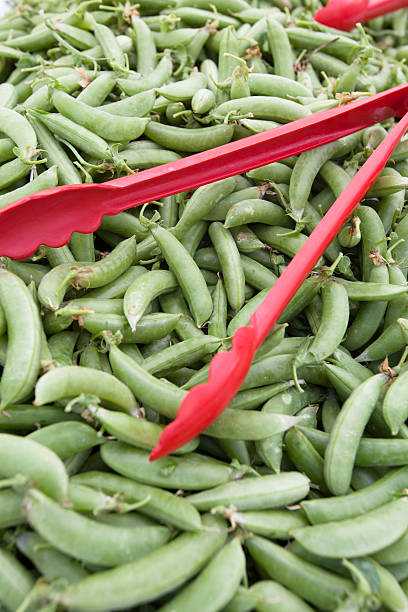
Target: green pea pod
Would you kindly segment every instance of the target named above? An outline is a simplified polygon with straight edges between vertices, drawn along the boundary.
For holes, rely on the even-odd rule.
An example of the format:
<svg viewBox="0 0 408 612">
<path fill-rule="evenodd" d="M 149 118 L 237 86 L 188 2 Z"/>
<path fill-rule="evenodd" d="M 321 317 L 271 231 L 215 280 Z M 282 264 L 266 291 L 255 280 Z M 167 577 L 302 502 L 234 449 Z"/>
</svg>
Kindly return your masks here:
<svg viewBox="0 0 408 612">
<path fill-rule="evenodd" d="M 398 540 L 407 529 L 408 519 L 406 512 L 407 498 L 400 498 L 378 508 L 370 511 L 361 516 L 350 519 L 302 528 L 293 531 L 293 535 L 300 544 L 312 553 L 332 558 L 359 557 L 379 551 L 389 545 Z"/>
<path fill-rule="evenodd" d="M 197 510 L 182 497 L 173 494 L 163 489 L 148 486 L 112 473 L 93 471 L 86 471 L 72 477 L 70 483 L 94 488 L 98 491 L 102 491 L 111 495 L 121 495 L 131 502 L 145 502 L 137 509 L 141 514 L 172 525 L 184 531 L 195 531 L 201 529 L 202 525 L 200 516 Z"/>
<path fill-rule="evenodd" d="M 38 381 L 36 387 L 35 400 L 34 404 L 39 406 L 64 398 L 72 398 L 78 396 L 83 393 L 95 395 L 121 409 L 130 413 L 138 414 L 138 405 L 131 391 L 122 383 L 113 376 L 104 372 L 78 366 L 66 366 L 51 370 L 42 376 Z"/>
<path fill-rule="evenodd" d="M 297 472 L 286 472 L 269 476 L 263 476 L 259 478 L 249 477 L 188 496 L 187 498 L 199 511 L 206 511 L 220 505 L 233 504 L 237 510 L 265 510 L 292 504 L 307 496 L 309 489 L 309 479 Z"/>
<path fill-rule="evenodd" d="M 102 443 L 104 441 L 93 428 L 81 422 L 74 421 L 70 422 L 64 422 L 52 424 L 37 430 L 28 435 L 27 438 L 35 441 L 49 448 L 58 456 L 63 460 L 82 450 L 89 449 Z"/>
<path fill-rule="evenodd" d="M 374 483 L 366 487 L 359 491 L 355 491 L 342 496 L 303 501 L 302 506 L 309 520 L 313 524 L 318 524 L 344 520 L 359 516 L 366 512 L 382 506 L 391 501 L 397 496 L 401 494 L 406 485 L 406 481 L 408 474 L 408 467 L 403 467 L 396 470 L 391 471 L 381 478 L 377 479 Z"/>
<path fill-rule="evenodd" d="M 405 390 L 408 378 L 408 372 L 403 372 L 393 382 L 386 393 L 383 402 L 383 407 L 382 407 L 384 418 L 391 431 L 392 435 L 396 435 L 405 422 L 408 415 L 408 408 Z"/>
<path fill-rule="evenodd" d="M 353 585 L 350 580 L 339 576 L 302 559 L 282 547 L 259 536 L 254 536 L 246 542 L 251 557 L 260 565 L 267 575 L 315 606 L 327 610 L 335 610 L 340 600 L 353 590 Z"/>
<path fill-rule="evenodd" d="M 68 482 L 68 478 L 65 470 L 64 465 L 54 452 L 41 444 L 33 440 L 19 436 L 2 433 L 0 434 L 1 448 L 1 466 L 0 471 L 3 477 L 11 477 L 20 474 L 26 477 L 33 482 L 43 491 L 48 495 L 59 501 L 63 501 L 66 497 Z"/>
<path fill-rule="evenodd" d="M 220 550 L 196 579 L 191 582 L 166 604 L 160 608 L 160 612 L 180 612 L 194 609 L 198 607 L 203 612 L 222 608 L 231 598 L 239 584 L 245 571 L 245 557 L 238 538 L 235 538 Z"/>
<path fill-rule="evenodd" d="M 206 515 L 203 522 L 208 529 L 191 533 L 185 533 L 159 549 L 137 561 L 125 564 L 115 569 L 101 573 L 97 573 L 71 586 L 57 597 L 67 609 L 80 609 L 85 611 L 109 609 L 122 609 L 155 600 L 162 595 L 176 588 L 194 576 L 214 555 L 223 545 L 227 535 L 224 522 L 218 518 Z M 189 564 L 185 563 L 185 558 L 189 558 Z"/>
<path fill-rule="evenodd" d="M 172 489 L 200 490 L 210 488 L 229 481 L 234 477 L 234 469 L 225 463 L 213 460 L 195 453 L 191 453 L 187 455 L 166 457 L 151 463 L 147 452 L 118 442 L 108 442 L 101 450 L 101 454 L 105 463 L 121 474 L 146 484 Z"/>
<path fill-rule="evenodd" d="M 329 438 L 329 442 L 325 454 L 325 479 L 331 492 L 336 495 L 342 495 L 346 493 L 350 485 L 352 471 L 359 442 L 368 421 L 383 390 L 387 377 L 383 374 L 378 374 L 361 383 L 353 392 L 344 404 L 335 422 Z"/>
<path fill-rule="evenodd" d="M 312 608 L 293 592 L 287 589 L 277 582 L 264 580 L 253 584 L 249 591 L 258 598 L 258 602 L 255 608 L 261 612 L 273 612 L 273 608 L 278 610 L 277 606 L 282 606 L 282 609 L 290 610 L 293 612 L 311 612 Z"/>
<path fill-rule="evenodd" d="M 329 280 L 322 288 L 322 300 L 323 304 L 322 317 L 319 328 L 309 349 L 316 361 L 324 360 L 334 352 L 342 340 L 347 328 L 349 314 L 348 297 L 347 292 L 343 285 L 332 280 Z"/>
<path fill-rule="evenodd" d="M 124 312 L 133 332 L 136 330 L 137 323 L 144 313 L 151 301 L 158 297 L 161 293 L 169 291 L 177 287 L 177 279 L 171 271 L 163 270 L 153 270 L 136 279 L 128 288 L 124 297 Z"/>
<path fill-rule="evenodd" d="M 107 410 L 100 407 L 90 407 L 89 410 L 91 415 L 108 431 L 110 435 L 114 436 L 121 441 L 136 447 L 148 450 L 153 449 L 156 445 L 163 430 L 163 426 L 153 423 L 144 419 L 132 417 L 126 414 Z M 196 439 L 190 442 L 179 449 L 176 454 L 182 454 L 194 451 L 198 445 L 198 440 Z"/>
<path fill-rule="evenodd" d="M 204 279 L 196 263 L 188 252 L 175 236 L 165 229 L 159 226 L 151 227 L 151 232 L 159 247 L 170 269 L 176 278 L 188 303 L 191 312 L 198 327 L 200 327 L 210 318 L 213 306 L 212 299 Z"/>
<path fill-rule="evenodd" d="M 64 579 L 67 583 L 71 584 L 85 578 L 89 574 L 79 562 L 72 559 L 52 546 L 45 540 L 33 532 L 26 532 L 18 536 L 16 542 L 19 551 L 27 557 L 46 580 L 52 581 L 56 579 Z"/>
<path fill-rule="evenodd" d="M 0 269 L 0 302 L 7 323 L 8 337 L 7 355 L 1 381 L 1 404 L 2 408 L 30 397 L 33 390 L 40 366 L 41 329 L 38 310 L 29 291 L 24 284 L 15 274 L 4 269 Z"/>
<path fill-rule="evenodd" d="M 9 610 L 17 610 L 34 587 L 34 578 L 21 562 L 17 560 L 13 554 L 4 548 L 0 550 L 0 592 L 3 604 Z"/>
<path fill-rule="evenodd" d="M 165 527 L 140 527 L 136 529 L 118 527 L 96 522 L 74 511 L 63 508 L 39 491 L 32 489 L 25 496 L 27 504 L 30 524 L 34 526 L 38 533 L 57 548 L 63 552 L 78 559 L 104 567 L 110 567 L 124 564 L 139 558 L 145 555 L 166 543 L 170 536 L 170 531 Z M 64 530 L 60 531 L 63 524 Z"/>
</svg>

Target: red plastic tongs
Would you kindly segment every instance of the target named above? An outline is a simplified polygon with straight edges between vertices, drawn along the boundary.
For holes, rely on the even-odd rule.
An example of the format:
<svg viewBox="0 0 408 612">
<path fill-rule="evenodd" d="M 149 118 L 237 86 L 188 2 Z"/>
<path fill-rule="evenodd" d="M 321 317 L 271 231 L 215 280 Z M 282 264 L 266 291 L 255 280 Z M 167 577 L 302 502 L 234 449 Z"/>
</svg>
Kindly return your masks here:
<svg viewBox="0 0 408 612">
<path fill-rule="evenodd" d="M 408 6 L 408 0 L 329 0 L 328 4 L 317 11 L 313 19 L 322 24 L 339 30 L 348 31 L 352 30 L 358 23 L 364 23 L 375 18 Z"/>
<path fill-rule="evenodd" d="M 0 254 L 18 258 L 28 256 L 41 244 L 60 246 L 66 243 L 74 231 L 91 232 L 97 228 L 103 215 L 117 213 L 127 208 L 231 176 L 291 156 L 332 141 L 391 117 L 403 117 L 396 125 L 353 178 L 285 270 L 262 303 L 251 317 L 249 326 L 240 328 L 234 333 L 231 350 L 218 353 L 211 361 L 208 382 L 192 388 L 181 403 L 177 418 L 165 428 L 157 445 L 150 455 L 152 460 L 172 452 L 203 431 L 225 409 L 239 389 L 247 373 L 256 351 L 273 327 L 281 313 L 358 203 L 375 181 L 398 142 L 408 127 L 408 83 L 335 109 L 328 110 L 244 139 L 158 167 L 102 184 L 69 185 L 41 192 L 20 200 L 0 210 Z"/>
</svg>

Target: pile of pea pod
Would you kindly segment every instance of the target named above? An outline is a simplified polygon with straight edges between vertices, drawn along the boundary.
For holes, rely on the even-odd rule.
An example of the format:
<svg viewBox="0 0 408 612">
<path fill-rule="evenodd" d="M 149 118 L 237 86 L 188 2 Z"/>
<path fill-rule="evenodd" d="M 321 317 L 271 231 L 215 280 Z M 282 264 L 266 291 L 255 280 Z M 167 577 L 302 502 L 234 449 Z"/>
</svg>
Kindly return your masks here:
<svg viewBox="0 0 408 612">
<path fill-rule="evenodd" d="M 297 156 L 103 219 L 95 234 L 75 234 L 63 248 L 40 247 L 28 260 L 0 258 L 0 603 L 9 612 L 62 611 L 213 612 L 408 611 L 408 283 L 408 213 L 404 207 L 408 178 L 408 138 L 402 140 L 375 183 L 287 307 L 258 352 L 240 390 L 227 409 L 199 436 L 170 456 L 149 463 L 149 454 L 191 387 L 206 381 L 212 355 L 230 348 L 233 331 L 248 323 L 251 315 L 342 190 L 394 124 L 390 120 Z M 135 5 L 116 1 L 29 1 L 16 6 L 0 23 L 0 208 L 27 194 L 61 184 L 101 181 L 172 161 L 408 81 L 408 8 L 343 33 L 312 21 L 321 2 L 310 0 L 142 0 Z"/>
</svg>

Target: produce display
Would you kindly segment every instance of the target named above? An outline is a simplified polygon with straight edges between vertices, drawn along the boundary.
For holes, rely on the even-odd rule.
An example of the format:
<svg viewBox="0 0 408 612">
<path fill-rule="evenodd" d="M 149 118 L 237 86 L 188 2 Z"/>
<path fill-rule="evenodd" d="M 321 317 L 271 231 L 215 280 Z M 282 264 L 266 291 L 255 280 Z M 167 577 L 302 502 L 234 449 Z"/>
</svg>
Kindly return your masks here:
<svg viewBox="0 0 408 612">
<path fill-rule="evenodd" d="M 245 324 L 317 224 L 394 123 L 391 119 L 306 153 L 105 218 L 94 234 L 76 234 L 61 248 L 42 246 L 27 260 L 0 259 L 0 604 L 11 612 L 54 611 L 222 612 L 408 611 L 408 299 L 408 216 L 404 207 L 408 176 L 408 137 L 400 142 L 376 182 L 289 304 L 259 350 L 238 394 L 211 426 L 172 455 L 149 463 L 149 454 L 190 388 L 207 380 L 211 356 L 230 348 L 233 331 Z M 136 4 L 27 0 L 0 20 L 0 208 L 30 193 L 59 185 L 103 181 L 172 161 L 331 108 L 408 81 L 408 8 L 343 33 L 312 21 L 320 2 L 293 0 L 142 0 Z"/>
</svg>

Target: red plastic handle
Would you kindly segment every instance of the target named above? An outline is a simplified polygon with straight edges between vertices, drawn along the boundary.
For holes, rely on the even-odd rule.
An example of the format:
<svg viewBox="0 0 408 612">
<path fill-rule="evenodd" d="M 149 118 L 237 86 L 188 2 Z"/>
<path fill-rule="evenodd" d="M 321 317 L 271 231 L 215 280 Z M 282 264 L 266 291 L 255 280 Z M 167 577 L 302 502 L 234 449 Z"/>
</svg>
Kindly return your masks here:
<svg viewBox="0 0 408 612">
<path fill-rule="evenodd" d="M 176 419 L 167 426 L 162 433 L 158 444 L 151 453 L 150 460 L 154 460 L 172 452 L 198 435 L 220 415 L 238 391 L 247 373 L 256 351 L 275 324 L 283 310 L 365 194 L 377 178 L 395 147 L 408 127 L 408 112 L 386 137 L 350 182 L 295 256 L 251 317 L 249 327 L 238 328 L 233 337 L 231 351 L 220 352 L 213 358 L 210 365 L 208 382 L 192 388 L 182 402 Z"/>
<path fill-rule="evenodd" d="M 328 4 L 316 12 L 314 19 L 318 22 L 324 25 L 341 30 L 350 31 L 355 27 L 357 23 L 364 23 L 375 18 L 408 6 L 408 0 L 329 0 Z"/>
</svg>

